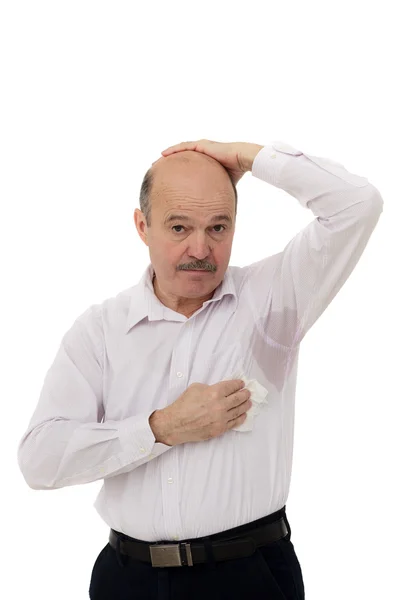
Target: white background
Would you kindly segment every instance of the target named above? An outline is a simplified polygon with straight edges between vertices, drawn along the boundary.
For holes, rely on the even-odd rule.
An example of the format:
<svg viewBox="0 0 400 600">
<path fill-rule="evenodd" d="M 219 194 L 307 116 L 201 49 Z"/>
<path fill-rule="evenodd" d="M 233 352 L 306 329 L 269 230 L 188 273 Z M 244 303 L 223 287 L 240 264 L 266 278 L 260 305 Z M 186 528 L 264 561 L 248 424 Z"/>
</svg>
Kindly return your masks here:
<svg viewBox="0 0 400 600">
<path fill-rule="evenodd" d="M 48 1 L 14 1 L 2 2 L 0 11 L 1 109 L 1 337 L 2 367 L 1 492 L 2 515 L 0 595 L 4 598 L 86 599 L 94 560 L 108 540 L 109 529 L 92 506 L 102 482 L 51 491 L 34 491 L 27 486 L 17 466 L 17 446 L 36 405 L 45 375 L 67 329 L 85 309 L 137 283 L 148 263 L 148 250 L 138 236 L 133 219 L 143 175 L 166 147 L 186 140 L 243 141 L 265 145 L 273 140 L 284 141 L 307 153 L 336 160 L 377 186 L 385 202 L 383 213 L 353 274 L 305 338 L 301 346 L 296 401 L 295 452 L 287 513 L 292 530 L 292 538 L 303 572 L 307 600 L 348 600 L 399 597 L 398 561 L 399 511 L 399 391 L 395 379 L 398 370 L 399 304 L 399 95 L 397 91 L 399 45 L 394 3 L 380 1 L 370 6 L 361 2 L 220 2 Z M 282 250 L 289 240 L 315 217 L 288 194 L 247 174 L 238 185 L 238 218 L 230 264 L 243 266 Z"/>
</svg>

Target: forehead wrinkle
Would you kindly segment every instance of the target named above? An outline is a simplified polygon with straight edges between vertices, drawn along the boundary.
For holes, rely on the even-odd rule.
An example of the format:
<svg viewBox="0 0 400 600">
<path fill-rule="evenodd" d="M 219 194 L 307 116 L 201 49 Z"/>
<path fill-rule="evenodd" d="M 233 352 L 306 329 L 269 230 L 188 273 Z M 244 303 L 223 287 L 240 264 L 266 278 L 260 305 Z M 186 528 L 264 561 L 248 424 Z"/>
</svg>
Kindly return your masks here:
<svg viewBox="0 0 400 600">
<path fill-rule="evenodd" d="M 173 213 L 165 218 L 164 223 L 167 224 L 171 222 L 176 221 L 192 222 L 196 220 L 189 216 L 183 214 Z M 222 221 L 232 224 L 232 217 L 228 214 L 219 214 L 208 218 L 209 223 L 212 223 Z"/>
</svg>

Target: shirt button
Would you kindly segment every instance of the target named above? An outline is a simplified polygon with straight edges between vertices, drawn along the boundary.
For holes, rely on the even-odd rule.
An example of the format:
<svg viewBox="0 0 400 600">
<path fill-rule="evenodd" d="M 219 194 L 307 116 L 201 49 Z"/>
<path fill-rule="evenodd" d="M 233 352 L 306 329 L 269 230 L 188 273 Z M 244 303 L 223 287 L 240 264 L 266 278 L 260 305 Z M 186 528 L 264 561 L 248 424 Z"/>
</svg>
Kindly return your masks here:
<svg viewBox="0 0 400 600">
<path fill-rule="evenodd" d="M 275 154 L 271 154 L 271 158 L 276 158 L 276 154 L 274 153 Z"/>
<path fill-rule="evenodd" d="M 149 456 L 151 458 L 153 458 L 155 456 L 152 452 Z"/>
<path fill-rule="evenodd" d="M 140 450 L 141 453 L 145 453 L 146 452 L 145 448 L 141 447 Z"/>
<path fill-rule="evenodd" d="M 173 540 L 178 541 L 179 540 L 179 536 L 173 536 Z"/>
<path fill-rule="evenodd" d="M 184 376 L 183 375 L 183 373 L 181 372 L 177 372 L 177 376 L 180 377 Z"/>
<path fill-rule="evenodd" d="M 168 483 L 171 484 L 173 483 L 173 481 L 172 477 L 169 477 L 168 479 Z"/>
</svg>

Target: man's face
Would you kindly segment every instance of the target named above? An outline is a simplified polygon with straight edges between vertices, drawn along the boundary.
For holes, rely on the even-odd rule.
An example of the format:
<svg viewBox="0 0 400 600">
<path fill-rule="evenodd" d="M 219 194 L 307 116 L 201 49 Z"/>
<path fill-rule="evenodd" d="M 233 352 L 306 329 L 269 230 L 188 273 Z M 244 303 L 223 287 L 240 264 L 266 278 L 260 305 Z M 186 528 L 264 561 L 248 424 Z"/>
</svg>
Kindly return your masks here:
<svg viewBox="0 0 400 600">
<path fill-rule="evenodd" d="M 139 234 L 149 248 L 151 262 L 155 270 L 157 280 L 164 292 L 182 298 L 202 298 L 212 293 L 222 280 L 229 263 L 235 226 L 235 202 L 234 191 L 228 175 L 225 170 L 217 161 L 193 151 L 186 151 L 162 158 L 153 165 L 154 177 L 154 185 L 151 194 L 151 228 L 141 223 L 135 210 L 135 219 Z M 189 162 L 183 162 L 180 155 L 187 157 Z"/>
</svg>

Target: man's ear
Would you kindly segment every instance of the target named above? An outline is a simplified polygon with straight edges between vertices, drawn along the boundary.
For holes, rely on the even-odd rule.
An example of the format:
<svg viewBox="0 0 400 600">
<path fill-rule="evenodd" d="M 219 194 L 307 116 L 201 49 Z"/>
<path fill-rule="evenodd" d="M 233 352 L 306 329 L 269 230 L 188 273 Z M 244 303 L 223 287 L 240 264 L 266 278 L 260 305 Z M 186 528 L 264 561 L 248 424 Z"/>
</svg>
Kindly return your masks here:
<svg viewBox="0 0 400 600">
<path fill-rule="evenodd" d="M 148 229 L 144 215 L 140 209 L 135 209 L 134 216 L 134 220 L 137 231 L 140 237 L 144 243 L 148 246 Z"/>
</svg>

